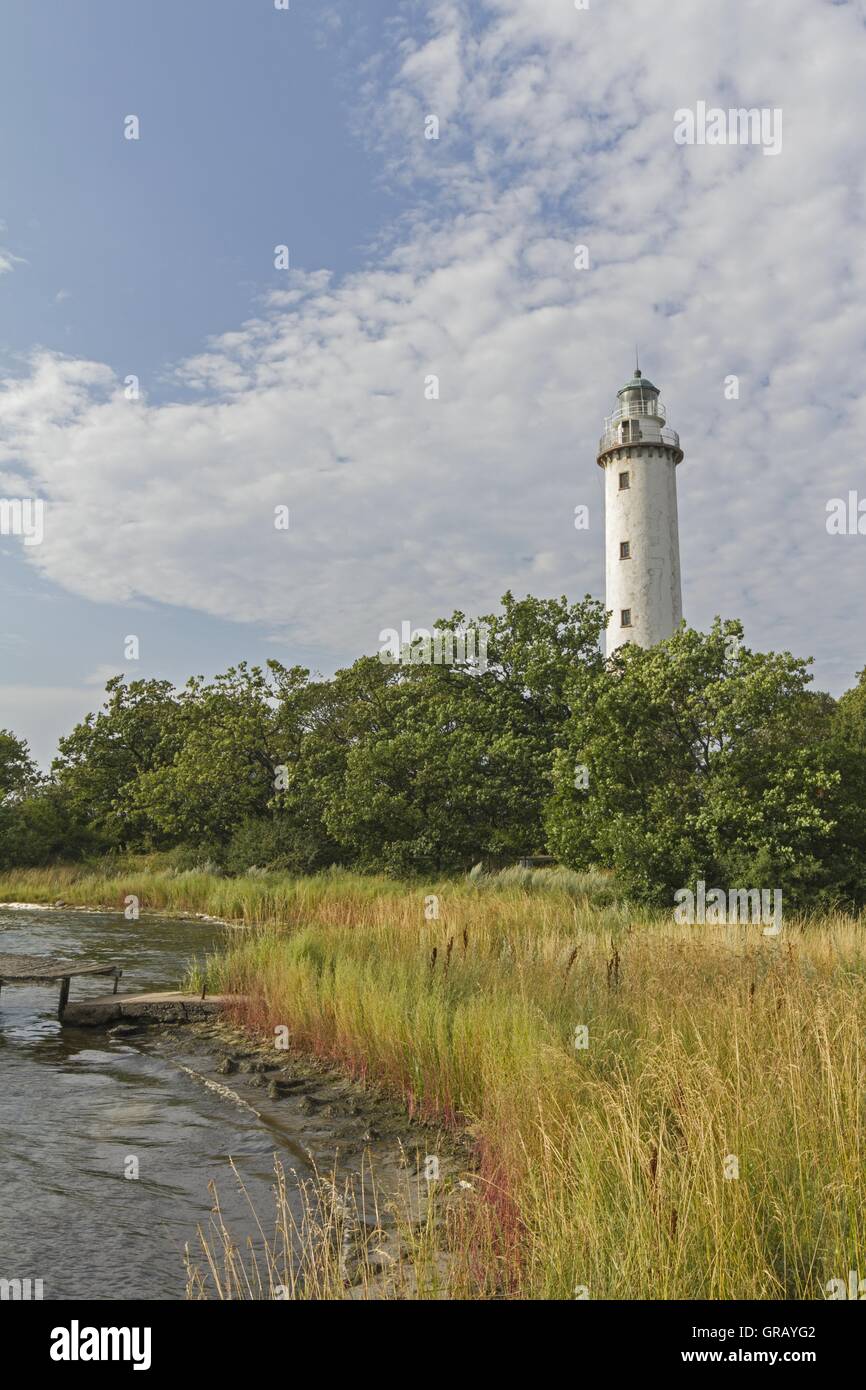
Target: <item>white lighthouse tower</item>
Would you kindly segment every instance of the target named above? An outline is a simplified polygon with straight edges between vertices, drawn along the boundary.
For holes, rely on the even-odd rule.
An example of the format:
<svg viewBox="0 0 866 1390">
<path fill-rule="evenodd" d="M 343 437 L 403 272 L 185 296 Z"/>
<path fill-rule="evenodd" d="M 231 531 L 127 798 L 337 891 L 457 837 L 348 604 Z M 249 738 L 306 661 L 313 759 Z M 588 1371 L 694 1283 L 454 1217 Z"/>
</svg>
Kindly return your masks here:
<svg viewBox="0 0 866 1390">
<path fill-rule="evenodd" d="M 665 425 L 665 410 L 656 387 L 635 367 L 634 377 L 619 390 L 617 409 L 605 419 L 597 460 L 605 476 L 606 607 L 613 611 L 607 631 L 607 654 L 629 641 L 646 648 L 672 635 L 681 622 L 682 610 L 675 469 L 683 457 L 678 434 Z"/>
</svg>

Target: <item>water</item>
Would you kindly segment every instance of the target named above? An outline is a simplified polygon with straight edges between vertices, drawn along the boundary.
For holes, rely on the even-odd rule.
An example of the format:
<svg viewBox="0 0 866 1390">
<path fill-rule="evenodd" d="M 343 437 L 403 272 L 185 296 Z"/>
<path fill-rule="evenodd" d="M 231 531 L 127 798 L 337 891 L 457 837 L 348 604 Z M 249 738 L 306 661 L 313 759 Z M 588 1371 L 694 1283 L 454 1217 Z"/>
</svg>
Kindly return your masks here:
<svg viewBox="0 0 866 1390">
<path fill-rule="evenodd" d="M 260 1214 L 270 1214 L 274 1151 L 302 1174 L 309 1170 L 305 1152 L 276 1120 L 235 1105 L 181 1070 L 214 1071 L 214 1052 L 194 1032 L 166 1037 L 155 1028 L 131 1039 L 112 1039 L 100 1030 L 61 1028 L 57 1018 L 59 983 L 42 986 L 4 985 L 0 994 L 0 1278 L 43 1279 L 45 1299 L 176 1299 L 185 1297 L 184 1243 L 195 1244 L 197 1223 L 206 1224 L 212 1206 L 207 1182 L 214 1177 L 234 1236 L 253 1234 L 252 1220 L 227 1167 L 233 1155 Z M 217 945 L 224 929 L 209 923 L 149 917 L 130 923 L 122 914 L 0 909 L 0 951 L 119 963 L 125 972 L 119 989 L 130 992 L 178 987 L 189 962 Z M 71 1000 L 110 992 L 110 980 L 72 979 Z M 129 1156 L 139 1159 L 139 1179 L 123 1176 Z"/>
</svg>

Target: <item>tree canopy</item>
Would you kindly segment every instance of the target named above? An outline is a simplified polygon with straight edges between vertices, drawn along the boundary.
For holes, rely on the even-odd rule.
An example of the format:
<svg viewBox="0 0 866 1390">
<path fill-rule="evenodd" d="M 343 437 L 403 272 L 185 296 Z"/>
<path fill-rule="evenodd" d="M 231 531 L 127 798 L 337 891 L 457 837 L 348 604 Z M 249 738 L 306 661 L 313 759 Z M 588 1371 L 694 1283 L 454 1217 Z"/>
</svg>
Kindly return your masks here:
<svg viewBox="0 0 866 1390">
<path fill-rule="evenodd" d="M 685 628 L 648 651 L 629 644 L 614 653 L 602 680 L 587 680 L 579 669 L 571 680 L 572 711 L 555 767 L 556 790 L 547 811 L 552 851 L 572 865 L 600 862 L 615 868 L 622 884 L 641 900 L 670 903 L 674 889 L 700 879 L 716 884 L 771 885 L 784 889 L 792 900 L 862 898 L 864 878 L 857 861 L 866 840 L 863 755 L 841 730 L 833 700 L 809 690 L 808 662 L 786 653 L 756 653 L 745 647 L 740 623 L 716 621 L 709 635 Z"/>
<path fill-rule="evenodd" d="M 242 663 L 209 681 L 197 675 L 179 689 L 164 680 L 109 680 L 103 705 L 62 739 L 49 777 L 40 778 L 24 743 L 0 732 L 0 861 L 30 863 L 103 851 L 176 850 L 238 872 L 255 865 L 306 873 L 337 863 L 401 874 L 458 872 L 481 860 L 512 862 L 517 856 L 549 852 L 570 866 L 610 866 L 634 898 L 668 904 L 675 889 L 694 881 L 781 886 L 796 902 L 866 902 L 866 675 L 838 702 L 810 689 L 809 662 L 793 655 L 751 651 L 738 622 L 717 620 L 709 634 L 686 628 L 648 651 L 629 644 L 604 661 L 599 646 L 607 615 L 595 600 L 516 598 L 507 593 L 498 612 L 471 620 L 460 611 L 435 626 L 442 631 L 477 630 L 486 634 L 486 660 L 465 666 L 433 660 L 422 642 L 392 663 L 366 655 L 328 680 L 272 660 L 263 668 Z"/>
</svg>

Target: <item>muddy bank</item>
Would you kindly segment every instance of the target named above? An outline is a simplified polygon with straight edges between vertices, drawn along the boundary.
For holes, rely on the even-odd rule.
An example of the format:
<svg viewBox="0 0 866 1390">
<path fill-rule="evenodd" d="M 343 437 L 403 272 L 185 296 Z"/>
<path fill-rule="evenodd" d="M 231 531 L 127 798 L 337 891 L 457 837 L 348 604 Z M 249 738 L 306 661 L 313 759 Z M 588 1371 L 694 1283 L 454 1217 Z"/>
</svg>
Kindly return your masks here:
<svg viewBox="0 0 866 1390">
<path fill-rule="evenodd" d="M 208 1020 L 182 1025 L 163 1024 L 159 1030 L 163 1039 L 177 1038 L 179 1047 L 190 1034 L 206 1043 L 211 1056 L 210 1065 L 202 1064 L 198 1079 L 271 1120 L 278 1118 L 289 1124 L 296 1139 L 300 1138 L 316 1162 L 340 1156 L 343 1160 L 369 1153 L 378 1163 L 401 1170 L 418 1167 L 418 1154 L 438 1156 L 451 1175 L 462 1173 L 472 1160 L 469 1141 L 412 1118 L 379 1086 L 354 1080 L 334 1065 L 295 1050 L 277 1050 L 271 1041 L 260 1039 L 223 1020 Z M 114 1036 L 132 1037 L 140 1031 L 137 1025 L 120 1024 L 108 1030 Z"/>
<path fill-rule="evenodd" d="M 410 1266 L 412 1237 L 432 1224 L 441 1235 L 450 1212 L 468 1199 L 476 1184 L 470 1139 L 409 1118 L 404 1109 L 376 1085 L 358 1083 L 334 1066 L 297 1051 L 277 1051 L 271 1040 L 260 1040 L 221 1020 L 176 1026 L 164 1025 L 158 1030 L 169 1047 L 175 1034 L 179 1050 L 193 1034 L 204 1049 L 195 1067 L 184 1066 L 185 1073 L 226 1100 L 250 1110 L 272 1130 L 284 1129 L 293 1146 L 301 1148 L 310 1168 L 326 1185 L 342 1191 L 355 1211 L 367 1213 L 355 1226 L 352 1248 L 344 1263 L 342 1297 L 412 1297 L 414 1276 Z M 449 1259 L 443 1244 L 436 1257 L 437 1275 L 445 1281 Z M 122 1023 L 110 1031 L 128 1038 L 138 1029 Z M 273 1211 L 258 1212 L 264 1226 L 273 1220 Z"/>
</svg>

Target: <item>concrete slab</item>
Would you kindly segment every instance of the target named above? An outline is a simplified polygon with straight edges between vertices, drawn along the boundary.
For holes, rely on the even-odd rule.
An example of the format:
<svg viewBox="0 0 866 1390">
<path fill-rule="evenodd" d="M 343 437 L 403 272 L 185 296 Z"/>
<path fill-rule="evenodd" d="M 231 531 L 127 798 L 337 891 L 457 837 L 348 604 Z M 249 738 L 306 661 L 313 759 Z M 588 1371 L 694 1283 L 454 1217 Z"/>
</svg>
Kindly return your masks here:
<svg viewBox="0 0 866 1390">
<path fill-rule="evenodd" d="M 197 1021 L 219 1014 L 240 1001 L 238 996 L 224 995 L 206 996 L 203 1000 L 197 995 L 177 992 L 130 995 L 107 995 L 67 1004 L 62 1019 L 64 1026 L 97 1027 L 122 1021 L 135 1021 L 145 1023 L 172 1023 Z"/>
</svg>

